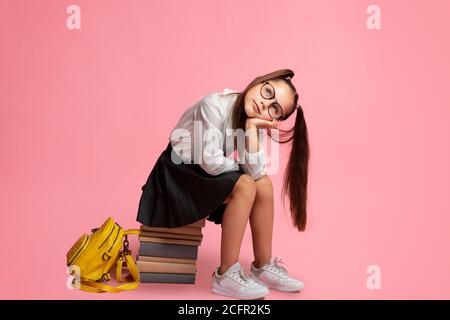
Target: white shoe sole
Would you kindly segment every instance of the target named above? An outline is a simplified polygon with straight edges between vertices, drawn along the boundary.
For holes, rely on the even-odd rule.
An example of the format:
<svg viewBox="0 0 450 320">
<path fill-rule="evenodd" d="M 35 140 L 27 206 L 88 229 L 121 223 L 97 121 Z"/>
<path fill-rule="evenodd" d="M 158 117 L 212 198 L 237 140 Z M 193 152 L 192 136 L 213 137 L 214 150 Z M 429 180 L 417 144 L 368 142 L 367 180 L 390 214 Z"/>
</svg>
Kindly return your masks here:
<svg viewBox="0 0 450 320">
<path fill-rule="evenodd" d="M 299 292 L 304 289 L 304 284 L 302 287 L 298 288 L 289 288 L 285 287 L 277 286 L 270 285 L 263 282 L 253 274 L 249 275 L 253 278 L 253 280 L 261 285 L 265 286 L 269 289 L 273 289 L 282 292 L 291 292 L 289 293 L 295 292 Z"/>
<path fill-rule="evenodd" d="M 234 293 L 222 288 L 218 288 L 212 287 L 211 290 L 214 293 L 220 295 L 231 297 L 239 299 L 248 300 L 253 300 L 264 299 L 265 297 L 268 293 L 267 293 L 263 295 L 258 295 L 252 296 L 254 297 L 236 295 L 236 293 Z"/>
<path fill-rule="evenodd" d="M 271 286 L 269 286 L 265 285 L 270 289 L 272 289 L 283 292 L 288 292 L 292 293 L 293 292 L 300 292 L 304 287 L 304 286 L 300 288 L 293 288 L 295 289 L 283 287 Z"/>
</svg>

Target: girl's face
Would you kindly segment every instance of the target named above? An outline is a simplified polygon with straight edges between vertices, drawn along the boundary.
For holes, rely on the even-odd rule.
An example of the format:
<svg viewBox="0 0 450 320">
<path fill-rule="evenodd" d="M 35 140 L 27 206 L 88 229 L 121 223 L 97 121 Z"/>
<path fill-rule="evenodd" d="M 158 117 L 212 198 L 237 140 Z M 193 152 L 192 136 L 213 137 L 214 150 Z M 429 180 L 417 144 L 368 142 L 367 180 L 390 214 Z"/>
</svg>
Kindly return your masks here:
<svg viewBox="0 0 450 320">
<path fill-rule="evenodd" d="M 279 79 L 277 80 L 269 80 L 263 83 L 258 84 L 252 87 L 247 93 L 244 100 L 244 106 L 246 114 L 250 118 L 259 118 L 270 121 L 273 118 L 277 118 L 289 114 L 294 107 L 293 103 L 294 99 L 291 89 L 287 83 L 283 80 Z"/>
</svg>

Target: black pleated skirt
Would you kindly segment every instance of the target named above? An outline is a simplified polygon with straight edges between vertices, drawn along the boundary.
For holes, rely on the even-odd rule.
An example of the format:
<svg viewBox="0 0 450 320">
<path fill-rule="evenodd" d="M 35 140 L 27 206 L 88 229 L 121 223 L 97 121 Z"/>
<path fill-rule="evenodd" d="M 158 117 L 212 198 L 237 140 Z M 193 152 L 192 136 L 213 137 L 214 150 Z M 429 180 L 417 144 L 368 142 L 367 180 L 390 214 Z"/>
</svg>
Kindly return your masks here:
<svg viewBox="0 0 450 320">
<path fill-rule="evenodd" d="M 224 211 L 227 205 L 222 203 L 231 192 L 240 175 L 245 173 L 241 170 L 225 172 L 215 176 L 207 174 L 198 164 L 184 164 L 174 151 L 173 156 L 178 159 L 180 164 L 175 164 L 171 159 L 172 148 L 169 141 L 167 148 L 162 152 L 154 166 L 145 184 L 142 188 L 142 193 L 139 203 L 137 221 L 144 225 L 152 227 L 166 227 L 171 228 L 184 226 L 204 218 L 216 224 L 221 224 Z"/>
</svg>

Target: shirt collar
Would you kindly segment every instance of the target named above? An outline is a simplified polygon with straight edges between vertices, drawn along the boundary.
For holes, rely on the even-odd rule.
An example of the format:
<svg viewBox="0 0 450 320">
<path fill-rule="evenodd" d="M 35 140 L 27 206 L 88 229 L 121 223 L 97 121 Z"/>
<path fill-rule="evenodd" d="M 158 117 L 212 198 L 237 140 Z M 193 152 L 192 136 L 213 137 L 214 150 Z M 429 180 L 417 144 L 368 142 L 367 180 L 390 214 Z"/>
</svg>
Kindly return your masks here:
<svg viewBox="0 0 450 320">
<path fill-rule="evenodd" d="M 232 107 L 234 104 L 237 98 L 237 95 L 233 96 L 232 95 L 230 102 L 229 100 L 229 105 L 228 112 L 226 120 L 226 127 L 228 128 L 232 128 Z M 223 93 L 223 94 L 238 93 L 238 91 L 226 88 Z"/>
<path fill-rule="evenodd" d="M 223 92 L 223 94 L 238 93 L 238 91 L 232 89 L 226 88 L 225 88 Z"/>
</svg>

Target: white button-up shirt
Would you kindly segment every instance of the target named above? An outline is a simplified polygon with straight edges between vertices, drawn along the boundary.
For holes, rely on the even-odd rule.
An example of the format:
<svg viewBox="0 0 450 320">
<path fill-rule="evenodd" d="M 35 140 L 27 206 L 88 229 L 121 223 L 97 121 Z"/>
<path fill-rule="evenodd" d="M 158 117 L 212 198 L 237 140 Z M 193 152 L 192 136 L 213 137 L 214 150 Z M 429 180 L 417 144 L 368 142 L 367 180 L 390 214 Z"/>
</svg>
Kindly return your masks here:
<svg viewBox="0 0 450 320">
<path fill-rule="evenodd" d="M 232 107 L 237 98 L 239 92 L 231 89 L 225 88 L 222 93 L 218 92 L 212 93 L 204 97 L 186 110 L 181 117 L 172 131 L 169 140 L 173 149 L 185 164 L 198 163 L 201 168 L 211 175 L 217 175 L 229 171 L 238 171 L 240 167 L 255 180 L 261 178 L 265 173 L 265 154 L 262 145 L 261 140 L 265 132 L 262 128 L 259 131 L 259 148 L 258 152 L 252 153 L 247 152 L 244 142 L 243 148 L 238 148 L 239 162 L 232 157 L 234 153 L 226 154 L 228 150 L 234 151 L 234 142 L 231 138 L 232 132 Z M 205 140 L 199 133 L 199 123 L 201 126 L 201 133 L 204 134 L 206 130 L 214 129 L 216 133 L 221 132 L 218 136 L 219 140 L 214 143 Z M 201 136 L 201 139 L 195 139 L 201 143 L 201 146 L 194 146 L 194 131 L 197 132 L 197 136 Z M 200 150 L 198 157 L 194 154 Z"/>
</svg>

